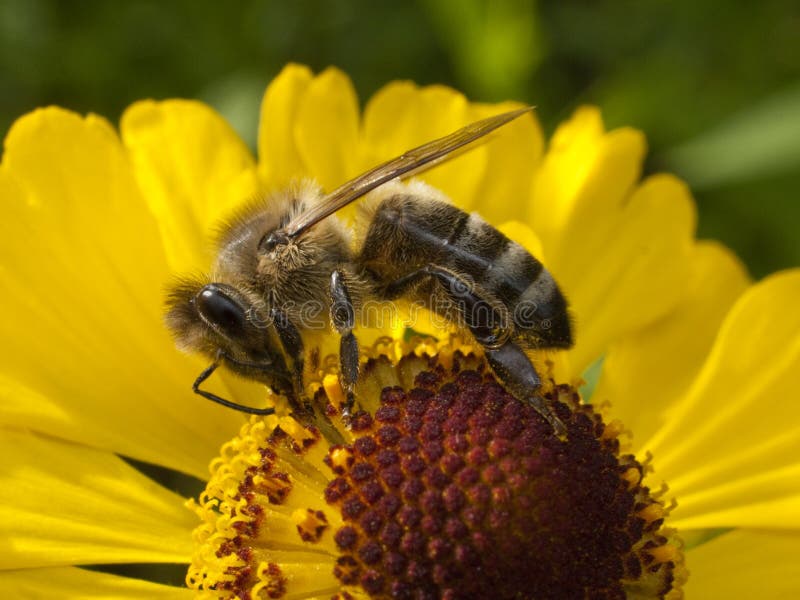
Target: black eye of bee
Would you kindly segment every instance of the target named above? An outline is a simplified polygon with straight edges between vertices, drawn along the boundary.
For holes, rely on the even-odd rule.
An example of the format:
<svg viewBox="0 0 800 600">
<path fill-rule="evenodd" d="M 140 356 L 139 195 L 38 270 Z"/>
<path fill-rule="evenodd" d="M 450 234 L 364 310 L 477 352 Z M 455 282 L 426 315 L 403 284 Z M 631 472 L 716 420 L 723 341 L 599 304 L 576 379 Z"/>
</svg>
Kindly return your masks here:
<svg viewBox="0 0 800 600">
<path fill-rule="evenodd" d="M 245 331 L 246 323 L 246 316 L 244 308 L 233 298 L 223 290 L 220 285 L 212 283 L 204 286 L 194 299 L 197 310 L 203 319 L 222 330 L 225 335 L 231 338 L 243 337 Z"/>
</svg>

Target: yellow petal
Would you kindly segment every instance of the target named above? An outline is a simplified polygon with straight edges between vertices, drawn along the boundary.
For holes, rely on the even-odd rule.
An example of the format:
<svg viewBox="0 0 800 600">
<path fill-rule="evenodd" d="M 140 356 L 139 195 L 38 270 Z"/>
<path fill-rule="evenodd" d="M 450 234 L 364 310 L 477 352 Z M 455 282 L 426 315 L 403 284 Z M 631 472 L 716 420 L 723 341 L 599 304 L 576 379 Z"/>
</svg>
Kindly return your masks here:
<svg viewBox="0 0 800 600">
<path fill-rule="evenodd" d="M 117 135 L 105 120 L 92 115 L 85 118 L 58 108 L 36 110 L 17 120 L 6 137 L 0 180 L 5 216 L 3 220 L 3 256 L 14 259 L 3 264 L 4 270 L 19 265 L 35 274 L 48 268 L 53 275 L 62 270 L 71 277 L 82 274 L 100 280 L 89 289 L 77 289 L 86 309 L 87 298 L 93 310 L 101 309 L 100 303 L 125 291 L 125 296 L 119 299 L 127 308 L 150 315 L 161 314 L 160 301 L 147 286 L 166 277 L 166 265 L 158 231 L 146 204 L 136 190 L 136 185 Z M 57 310 L 62 297 L 43 292 L 53 310 Z M 106 291 L 100 298 L 94 295 Z"/>
<path fill-rule="evenodd" d="M 800 379 L 800 270 L 792 270 L 773 275 L 752 287 L 738 300 L 724 321 L 707 361 L 687 394 L 670 412 L 670 419 L 644 446 L 655 455 L 656 474 L 668 481 L 680 504 L 673 515 L 675 525 L 698 528 L 765 524 L 778 527 L 800 527 L 800 423 L 795 399 Z"/>
<path fill-rule="evenodd" d="M 569 355 L 575 375 L 579 375 L 615 341 L 651 323 L 671 311 L 684 294 L 689 274 L 689 263 L 693 245 L 694 206 L 684 184 L 671 176 L 662 175 L 649 178 L 636 188 L 624 204 L 604 217 L 584 215 L 588 222 L 577 224 L 566 233 L 572 248 L 572 255 L 556 254 L 543 237 L 543 245 L 549 266 L 571 304 L 576 323 L 576 345 Z"/>
<path fill-rule="evenodd" d="M 350 79 L 338 69 L 329 68 L 311 81 L 306 88 L 298 109 L 295 127 L 295 140 L 303 163 L 312 177 L 327 191 L 331 191 L 357 174 L 358 164 L 356 149 L 358 144 L 359 110 L 357 97 Z"/>
<path fill-rule="evenodd" d="M 538 121 L 532 112 L 515 120 L 489 136 L 482 144 L 487 156 L 485 174 L 474 194 L 474 202 L 469 208 L 478 212 L 489 222 L 496 225 L 505 221 L 522 219 L 526 217 L 526 201 L 529 196 L 533 177 L 542 158 L 544 143 L 543 135 Z M 470 119 L 476 121 L 503 112 L 519 108 L 520 104 L 510 102 L 493 105 L 471 105 Z"/>
<path fill-rule="evenodd" d="M 431 86 L 419 89 L 410 82 L 394 82 L 379 90 L 369 101 L 365 110 L 364 121 L 362 169 L 365 169 L 398 156 L 410 149 L 450 133 L 467 124 L 474 114 L 463 95 L 445 86 Z M 485 146 L 480 145 L 418 176 L 423 180 L 442 191 L 460 207 L 468 209 L 477 204 L 476 192 L 486 172 L 488 158 Z"/>
<path fill-rule="evenodd" d="M 183 505 L 183 499 L 153 482 L 112 454 L 22 431 L 3 429 L 0 436 L 0 451 L 4 457 L 0 471 L 0 521 L 4 533 L 0 540 L 0 568 L 7 569 L 84 564 L 108 564 L 130 562 L 188 562 L 192 550 L 191 533 L 195 519 Z"/>
<path fill-rule="evenodd" d="M 555 260 L 574 253 L 574 244 L 582 241 L 584 236 L 595 237 L 593 228 L 619 211 L 639 178 L 646 147 L 644 138 L 640 132 L 627 128 L 605 132 L 599 110 L 593 107 L 583 107 L 575 112 L 571 119 L 559 126 L 552 138 L 534 185 L 529 219 Z M 569 236 L 580 233 L 577 239 Z"/>
<path fill-rule="evenodd" d="M 733 303 L 747 289 L 748 277 L 744 268 L 735 256 L 722 245 L 712 242 L 700 242 L 694 247 L 690 261 L 691 271 L 687 281 L 687 290 L 679 305 L 664 318 L 612 345 L 605 357 L 601 377 L 591 401 L 596 404 L 610 401 L 613 417 L 620 419 L 634 433 L 634 442 L 648 439 L 663 422 L 670 417 L 670 410 L 676 399 L 682 397 L 701 368 L 717 334 L 718 327 Z"/>
<path fill-rule="evenodd" d="M 6 218 L 0 221 L 0 255 L 15 258 L 0 266 L 5 291 L 0 297 L 0 310 L 13 318 L 0 319 L 0 335 L 4 341 L 0 350 L 0 422 L 37 430 L 204 476 L 208 457 L 215 454 L 221 442 L 238 428 L 241 419 L 211 409 L 191 394 L 190 385 L 202 366 L 179 356 L 162 323 L 161 295 L 168 273 L 156 225 L 137 188 L 118 138 L 106 122 L 94 117 L 83 118 L 59 109 L 46 109 L 19 119 L 8 135 L 0 176 L 0 190 Z"/>
<path fill-rule="evenodd" d="M 575 377 L 602 354 L 611 342 L 653 321 L 668 312 L 682 294 L 686 279 L 695 219 L 694 206 L 684 185 L 672 177 L 655 175 L 636 187 L 645 148 L 644 140 L 639 132 L 625 128 L 605 133 L 597 109 L 583 108 L 557 131 L 534 182 L 530 222 L 542 241 L 550 269 L 571 303 L 576 322 L 576 347 L 569 355 Z"/>
<path fill-rule="evenodd" d="M 188 589 L 158 584 L 134 578 L 118 576 L 71 567 L 58 568 L 30 569 L 0 571 L 0 587 L 8 592 L 13 591 L 16 598 L 36 599 L 57 598 L 67 598 L 74 600 L 188 600 L 194 597 L 194 592 Z"/>
<path fill-rule="evenodd" d="M 370 98 L 364 110 L 363 136 L 365 169 L 388 159 L 394 158 L 410 147 L 429 141 L 424 132 L 414 132 L 412 128 L 415 124 L 411 120 L 410 112 L 419 92 L 418 88 L 414 83 L 406 81 L 395 81 L 385 86 Z"/>
<path fill-rule="evenodd" d="M 259 169 L 268 187 L 272 189 L 284 189 L 293 179 L 308 175 L 308 171 L 300 156 L 295 137 L 295 126 L 298 112 L 301 101 L 313 77 L 311 70 L 302 65 L 288 64 L 268 86 L 261 105 L 258 141 Z"/>
<path fill-rule="evenodd" d="M 212 247 L 209 240 L 222 219 L 230 215 L 233 210 L 257 194 L 259 189 L 254 160 L 246 147 L 227 122 L 206 105 L 193 101 L 171 100 L 162 102 L 145 101 L 134 104 L 123 115 L 121 125 L 122 138 L 128 150 L 138 184 L 160 226 L 170 267 L 176 272 L 207 270 L 210 263 Z"/>
<path fill-rule="evenodd" d="M 764 474 L 733 478 L 729 483 L 714 485 L 698 491 L 685 491 L 681 483 L 670 487 L 670 493 L 676 493 L 679 507 L 671 513 L 669 523 L 680 530 L 737 527 L 792 529 L 800 528 L 800 470 L 800 465 L 792 465 L 782 468 L 768 467 Z M 783 451 L 798 452 L 798 443 L 792 443 L 787 450 L 784 444 Z M 756 448 L 755 452 L 762 452 L 761 448 Z M 707 470 L 701 467 L 701 474 Z"/>
<path fill-rule="evenodd" d="M 541 242 L 536 234 L 527 224 L 517 221 L 508 221 L 497 228 L 508 237 L 521 245 L 542 263 L 546 265 Z"/>
<path fill-rule="evenodd" d="M 687 597 L 708 600 L 724 600 L 754 598 L 761 600 L 782 600 L 796 597 L 800 588 L 800 571 L 797 567 L 797 558 L 800 554 L 800 531 L 789 532 L 738 530 L 720 536 L 709 542 L 691 550 L 687 557 L 687 564 L 690 574 L 688 581 L 684 588 Z"/>
</svg>

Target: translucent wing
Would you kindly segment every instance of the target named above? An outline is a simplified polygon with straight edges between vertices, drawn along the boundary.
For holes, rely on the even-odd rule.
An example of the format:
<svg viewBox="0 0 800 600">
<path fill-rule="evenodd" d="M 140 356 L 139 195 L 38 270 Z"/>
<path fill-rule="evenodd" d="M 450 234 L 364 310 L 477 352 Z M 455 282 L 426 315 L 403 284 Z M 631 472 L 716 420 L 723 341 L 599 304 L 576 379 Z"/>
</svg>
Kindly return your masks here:
<svg viewBox="0 0 800 600">
<path fill-rule="evenodd" d="M 423 166 L 432 167 L 437 160 L 445 157 L 463 146 L 484 136 L 503 125 L 532 110 L 531 106 L 496 115 L 473 123 L 453 133 L 410 150 L 401 155 L 378 166 L 339 187 L 326 196 L 317 204 L 288 223 L 283 232 L 291 239 L 323 219 L 384 183 L 413 171 L 420 172 Z"/>
</svg>

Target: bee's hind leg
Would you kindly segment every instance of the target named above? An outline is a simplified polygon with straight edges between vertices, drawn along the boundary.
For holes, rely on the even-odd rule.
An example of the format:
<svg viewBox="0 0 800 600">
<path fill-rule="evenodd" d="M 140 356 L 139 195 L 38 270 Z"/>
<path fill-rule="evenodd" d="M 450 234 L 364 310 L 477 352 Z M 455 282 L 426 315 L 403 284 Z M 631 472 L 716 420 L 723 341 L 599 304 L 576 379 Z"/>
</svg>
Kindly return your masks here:
<svg viewBox="0 0 800 600">
<path fill-rule="evenodd" d="M 426 277 L 435 279 L 461 312 L 461 317 L 477 342 L 483 346 L 487 360 L 495 374 L 514 396 L 529 403 L 551 426 L 558 437 L 566 437 L 566 427 L 538 393 L 541 381 L 531 361 L 519 346 L 510 339 L 514 325 L 509 323 L 507 315 L 481 295 L 475 287 L 448 269 L 435 265 L 427 265 L 389 284 L 385 289 L 386 296 L 391 298 L 401 295 L 410 287 Z"/>
<path fill-rule="evenodd" d="M 554 413 L 552 409 L 537 392 L 541 385 L 541 381 L 533 365 L 528 357 L 518 345 L 511 341 L 507 341 L 497 348 L 485 348 L 485 355 L 492 369 L 497 376 L 514 396 L 526 400 L 552 427 L 556 436 L 562 438 L 566 437 L 566 427 Z"/>
<path fill-rule="evenodd" d="M 345 283 L 343 274 L 340 270 L 336 270 L 331 273 L 330 284 L 331 312 L 331 319 L 333 326 L 341 337 L 340 344 L 340 382 L 345 393 L 345 404 L 343 408 L 342 415 L 345 420 L 350 418 L 355 400 L 354 389 L 358 378 L 359 364 L 359 350 L 357 340 L 352 330 L 355 325 L 355 310 Z"/>
</svg>

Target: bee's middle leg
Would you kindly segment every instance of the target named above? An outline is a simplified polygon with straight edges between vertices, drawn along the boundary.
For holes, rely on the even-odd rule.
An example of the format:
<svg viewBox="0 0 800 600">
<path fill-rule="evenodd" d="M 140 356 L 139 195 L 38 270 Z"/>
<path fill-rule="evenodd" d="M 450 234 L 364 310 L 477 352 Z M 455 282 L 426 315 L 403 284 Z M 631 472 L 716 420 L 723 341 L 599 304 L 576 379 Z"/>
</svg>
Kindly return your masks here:
<svg viewBox="0 0 800 600">
<path fill-rule="evenodd" d="M 357 340 L 352 330 L 355 325 L 355 311 L 341 271 L 335 269 L 330 276 L 331 320 L 334 327 L 341 337 L 340 342 L 340 382 L 344 390 L 346 399 L 343 409 L 343 416 L 349 419 L 355 401 L 354 390 L 358 378 L 359 364 L 359 350 Z"/>
</svg>

